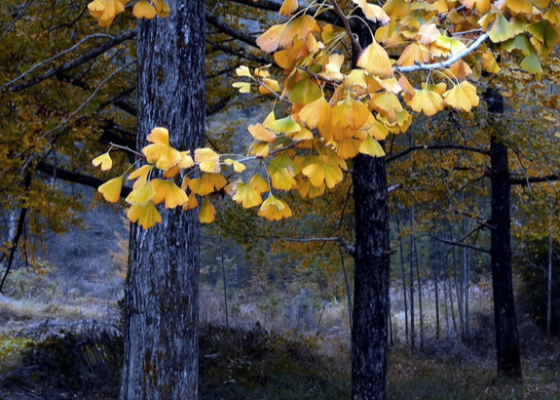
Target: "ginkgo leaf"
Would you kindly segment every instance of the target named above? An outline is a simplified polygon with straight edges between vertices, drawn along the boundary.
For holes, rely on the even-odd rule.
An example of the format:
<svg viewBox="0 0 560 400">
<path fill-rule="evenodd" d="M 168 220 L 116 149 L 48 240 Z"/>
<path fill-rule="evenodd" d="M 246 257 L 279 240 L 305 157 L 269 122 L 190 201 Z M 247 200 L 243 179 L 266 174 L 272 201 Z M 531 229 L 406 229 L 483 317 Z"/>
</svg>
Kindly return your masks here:
<svg viewBox="0 0 560 400">
<path fill-rule="evenodd" d="M 467 81 L 463 81 L 444 93 L 443 95 L 445 103 L 458 110 L 463 110 L 469 112 L 472 107 L 478 106 L 479 102 L 479 98 L 477 94 L 476 89 L 471 83 Z"/>
<path fill-rule="evenodd" d="M 543 17 L 543 18 L 547 20 L 552 24 L 557 27 L 560 27 L 560 6 L 557 4 L 552 4 L 545 13 Z"/>
<path fill-rule="evenodd" d="M 202 175 L 202 177 L 194 179 L 184 179 L 182 186 L 184 189 L 186 184 L 192 192 L 201 196 L 205 196 L 215 191 L 222 189 L 227 183 L 226 179 L 220 174 L 207 173 Z"/>
<path fill-rule="evenodd" d="M 237 68 L 236 69 L 236 75 L 240 77 L 247 77 L 251 78 L 252 76 L 249 67 L 243 65 Z"/>
<path fill-rule="evenodd" d="M 280 87 L 278 81 L 274 80 L 275 79 L 264 78 L 259 86 L 259 93 L 263 95 L 272 94 L 276 92 L 280 92 Z"/>
<path fill-rule="evenodd" d="M 153 185 L 148 181 L 143 185 L 132 191 L 127 197 L 125 201 L 130 204 L 144 204 L 150 201 L 154 195 L 155 191 Z"/>
<path fill-rule="evenodd" d="M 475 9 L 481 14 L 486 14 L 491 8 L 491 0 L 460 0 L 461 4 L 462 4 L 469 9 L 477 8 Z"/>
<path fill-rule="evenodd" d="M 276 51 L 282 44 L 282 41 L 287 29 L 287 24 L 280 24 L 270 27 L 269 29 L 256 39 L 256 44 L 265 52 L 271 53 Z"/>
<path fill-rule="evenodd" d="M 233 166 L 236 173 L 241 173 L 246 170 L 247 167 L 243 164 L 235 160 L 231 159 L 225 159 L 224 162 L 226 165 Z"/>
<path fill-rule="evenodd" d="M 432 56 L 429 50 L 423 45 L 419 43 L 412 43 L 405 48 L 397 61 L 397 64 L 403 66 L 412 66 L 418 63 L 428 63 L 432 61 Z"/>
<path fill-rule="evenodd" d="M 103 171 L 107 171 L 111 169 L 113 164 L 113 162 L 108 151 L 105 153 L 98 156 L 92 160 L 92 164 L 97 167 L 97 166 L 101 165 L 101 170 Z"/>
<path fill-rule="evenodd" d="M 431 54 L 436 57 L 443 56 L 449 56 L 456 55 L 462 52 L 466 49 L 466 46 L 460 41 L 444 35 L 440 35 L 431 43 L 430 48 Z"/>
<path fill-rule="evenodd" d="M 258 215 L 265 218 L 270 221 L 277 221 L 282 219 L 291 217 L 292 213 L 288 205 L 283 201 L 277 198 L 271 194 L 269 194 L 268 198 L 263 202 L 258 212 Z"/>
<path fill-rule="evenodd" d="M 526 35 L 519 35 L 514 38 L 503 43 L 502 48 L 511 53 L 514 50 L 520 50 L 523 54 L 523 55 L 527 56 L 533 52 L 533 46 L 529 39 Z"/>
<path fill-rule="evenodd" d="M 146 158 L 149 163 L 155 164 L 158 169 L 166 171 L 176 165 L 181 159 L 181 153 L 168 145 L 163 144 L 159 143 L 154 143 L 143 148 L 142 151 Z"/>
<path fill-rule="evenodd" d="M 198 200 L 196 194 L 191 192 L 188 197 L 188 201 L 183 206 L 183 210 L 186 211 L 198 208 L 199 205 Z"/>
<path fill-rule="evenodd" d="M 431 116 L 444 109 L 444 102 L 441 94 L 439 90 L 435 87 L 437 85 L 429 85 L 423 84 L 421 90 L 416 90 L 416 94 L 409 103 L 410 106 L 414 111 L 423 113 L 427 116 Z"/>
<path fill-rule="evenodd" d="M 258 192 L 261 193 L 267 192 L 270 190 L 269 185 L 265 178 L 261 175 L 260 174 L 256 174 L 254 175 L 253 175 L 248 184 Z"/>
<path fill-rule="evenodd" d="M 371 109 L 377 111 L 384 116 L 386 116 L 390 121 L 394 121 L 396 117 L 396 113 L 403 110 L 402 106 L 397 96 L 393 93 L 386 92 L 382 92 L 377 94 L 372 95 L 369 103 L 368 104 Z"/>
<path fill-rule="evenodd" d="M 314 163 L 307 166 L 302 170 L 303 175 L 308 176 L 310 183 L 314 186 L 319 186 L 323 184 L 325 179 L 325 172 L 323 168 L 322 162 L 320 163 Z"/>
<path fill-rule="evenodd" d="M 152 0 L 156 9 L 157 15 L 161 17 L 162 18 L 166 18 L 169 14 L 171 10 L 170 9 L 169 5 L 163 0 Z M 127 1 L 129 0 L 124 0 Z"/>
<path fill-rule="evenodd" d="M 528 55 L 528 56 L 524 58 L 520 65 L 523 69 L 532 74 L 537 75 L 539 76 L 543 74 L 543 70 L 540 62 L 537 55 L 533 52 Z"/>
<path fill-rule="evenodd" d="M 391 61 L 386 51 L 374 40 L 369 46 L 362 50 L 358 57 L 356 65 L 359 67 L 363 68 L 371 74 L 379 77 L 383 79 L 394 77 Z"/>
<path fill-rule="evenodd" d="M 410 11 L 410 3 L 405 0 L 388 0 L 383 7 L 383 9 L 387 14 L 389 16 L 394 19 L 399 19 L 404 17 L 408 15 Z"/>
<path fill-rule="evenodd" d="M 251 83 L 245 82 L 235 82 L 231 85 L 235 88 L 239 89 L 239 92 L 242 93 L 250 93 L 251 89 Z"/>
<path fill-rule="evenodd" d="M 98 192 L 102 194 L 105 200 L 112 203 L 116 203 L 119 200 L 122 189 L 123 183 L 123 176 L 119 176 L 121 177 L 114 178 L 108 181 L 103 184 L 98 188 Z"/>
<path fill-rule="evenodd" d="M 155 8 L 149 3 L 145 0 L 140 0 L 134 7 L 132 11 L 133 14 L 136 18 L 141 19 L 152 19 L 156 17 L 157 13 Z"/>
<path fill-rule="evenodd" d="M 149 173 L 152 171 L 153 167 L 154 166 L 150 165 L 146 164 L 137 169 L 130 174 L 127 179 L 132 180 L 136 179 L 136 181 L 133 186 L 133 189 L 136 189 L 144 185 L 147 181 Z"/>
<path fill-rule="evenodd" d="M 151 202 L 144 204 L 134 204 L 128 209 L 127 216 L 131 222 L 138 222 L 144 229 L 148 229 L 152 227 L 157 223 L 160 223 L 162 220 L 161 216 L 154 204 Z"/>
<path fill-rule="evenodd" d="M 375 123 L 367 130 L 367 133 L 372 136 L 375 140 L 379 141 L 383 141 L 388 136 L 389 132 L 385 125 L 376 119 Z M 396 112 L 395 120 L 391 122 L 396 123 L 398 120 L 398 116 L 403 114 L 402 113 L 406 113 L 406 111 Z"/>
<path fill-rule="evenodd" d="M 560 29 L 552 24 L 548 20 L 544 19 L 540 21 L 532 24 L 531 23 L 526 29 L 536 38 L 547 48 L 554 48 L 560 41 Z"/>
<path fill-rule="evenodd" d="M 166 128 L 160 127 L 156 127 L 151 130 L 149 135 L 147 136 L 146 140 L 152 143 L 160 144 L 168 146 L 170 146 L 169 137 L 169 132 Z"/>
<path fill-rule="evenodd" d="M 175 208 L 178 206 L 182 206 L 188 201 L 188 197 L 186 193 L 177 186 L 173 181 L 169 180 L 154 179 L 151 182 L 154 188 L 155 192 L 154 196 L 152 197 L 152 201 L 155 205 L 165 201 L 165 209 L 171 209 Z"/>
<path fill-rule="evenodd" d="M 345 159 L 349 159 L 355 157 L 359 152 L 359 148 L 361 144 L 361 141 L 352 138 L 348 138 L 338 142 L 336 146 L 337 150 L 337 154 L 340 158 Z"/>
<path fill-rule="evenodd" d="M 305 128 L 302 128 L 301 130 L 297 132 L 292 136 L 291 136 L 294 141 L 305 141 L 310 140 L 314 138 L 313 133 L 309 130 Z"/>
<path fill-rule="evenodd" d="M 254 138 L 254 139 L 269 143 L 275 141 L 277 137 L 275 133 L 271 131 L 266 128 L 261 124 L 257 124 L 255 125 L 249 125 L 247 129 L 251 134 Z"/>
<path fill-rule="evenodd" d="M 286 134 L 293 133 L 297 132 L 301 130 L 301 126 L 296 122 L 289 116 L 284 118 L 277 120 L 269 126 L 270 130 L 276 133 L 281 133 Z"/>
<path fill-rule="evenodd" d="M 358 130 L 367 122 L 370 112 L 365 104 L 348 96 L 347 98 L 339 102 L 336 106 L 332 108 L 330 121 L 332 125 L 336 125 L 339 129 L 345 129 Z"/>
<path fill-rule="evenodd" d="M 297 184 L 294 178 L 287 168 L 279 168 L 274 170 L 272 173 L 269 167 L 269 174 L 271 179 L 271 183 L 273 187 L 277 189 L 282 190 L 288 191 L 296 187 Z"/>
<path fill-rule="evenodd" d="M 507 7 L 514 15 L 517 14 L 532 14 L 533 10 L 533 4 L 531 1 L 527 0 L 505 0 L 504 3 Z"/>
<path fill-rule="evenodd" d="M 383 25 L 389 22 L 390 18 L 387 14 L 382 8 L 377 5 L 369 3 L 365 0 L 351 0 L 361 8 L 366 18 L 374 22 L 378 21 Z"/>
<path fill-rule="evenodd" d="M 473 72 L 469 65 L 465 61 L 461 59 L 454 63 L 447 69 L 445 70 L 445 74 L 456 80 L 460 80 L 464 79 L 472 74 Z"/>
<path fill-rule="evenodd" d="M 372 157 L 381 157 L 385 156 L 385 152 L 383 148 L 379 142 L 371 137 L 373 136 L 368 135 L 366 139 L 362 142 L 359 148 L 360 153 L 369 155 Z"/>
<path fill-rule="evenodd" d="M 503 42 L 510 39 L 515 36 L 515 32 L 513 31 L 512 27 L 505 17 L 504 17 L 502 13 L 498 13 L 495 18 L 494 23 L 492 27 L 489 32 L 489 36 L 492 42 L 497 43 Z"/>
<path fill-rule="evenodd" d="M 241 204 L 246 209 L 258 206 L 262 203 L 262 198 L 259 192 L 254 188 L 250 184 L 241 182 L 235 182 L 228 186 L 227 192 L 237 204 Z"/>
<path fill-rule="evenodd" d="M 88 8 L 90 12 L 93 17 L 98 19 L 99 26 L 104 27 L 110 26 L 114 19 L 116 15 L 123 12 L 125 9 L 125 5 L 122 1 L 118 0 L 95 0 L 88 4 Z"/>
<path fill-rule="evenodd" d="M 250 155 L 263 158 L 267 158 L 269 156 L 270 152 L 270 148 L 268 143 L 266 142 L 260 141 L 256 141 L 251 145 L 249 153 Z"/>
<path fill-rule="evenodd" d="M 304 14 L 294 19 L 289 22 L 285 33 L 282 38 L 283 44 L 285 48 L 289 47 L 295 37 L 297 37 L 301 39 L 305 39 L 309 34 L 316 33 L 320 32 L 320 28 L 316 20 L 311 15 Z"/>
<path fill-rule="evenodd" d="M 337 53 L 329 55 L 328 60 L 323 69 L 324 70 L 317 75 L 330 80 L 337 81 L 341 81 L 345 78 L 341 72 L 341 68 L 344 62 L 344 56 L 341 54 L 335 54 Z"/>
<path fill-rule="evenodd" d="M 284 0 L 284 1 L 279 11 L 279 15 L 285 16 L 286 17 L 290 17 L 298 8 L 299 7 L 298 0 Z"/>
<path fill-rule="evenodd" d="M 491 51 L 487 51 L 483 53 L 482 58 L 482 66 L 486 72 L 495 74 L 499 72 L 500 68 L 495 58 L 493 53 Z"/>
<path fill-rule="evenodd" d="M 316 83 L 312 81 L 311 77 L 306 77 L 297 83 L 290 89 L 288 93 L 288 99 L 292 102 L 298 104 L 308 104 L 322 97 L 322 90 Z"/>
<path fill-rule="evenodd" d="M 196 163 L 198 163 L 201 171 L 216 174 L 220 172 L 221 168 L 219 160 L 219 156 L 216 152 L 209 148 L 200 148 L 195 150 L 195 155 L 194 159 Z"/>
<path fill-rule="evenodd" d="M 177 166 L 181 169 L 186 169 L 190 168 L 194 166 L 194 161 L 190 154 L 190 151 L 181 151 L 180 154 L 180 159 L 178 162 Z"/>
<path fill-rule="evenodd" d="M 307 125 L 311 129 L 315 129 L 320 125 L 324 125 L 330 118 L 331 107 L 322 95 L 316 100 L 308 104 L 301 109 L 298 114 L 299 119 Z"/>
<path fill-rule="evenodd" d="M 199 210 L 199 222 L 203 224 L 207 224 L 212 223 L 215 219 L 215 207 L 211 204 L 209 200 L 205 198 L 202 203 Z"/>
</svg>

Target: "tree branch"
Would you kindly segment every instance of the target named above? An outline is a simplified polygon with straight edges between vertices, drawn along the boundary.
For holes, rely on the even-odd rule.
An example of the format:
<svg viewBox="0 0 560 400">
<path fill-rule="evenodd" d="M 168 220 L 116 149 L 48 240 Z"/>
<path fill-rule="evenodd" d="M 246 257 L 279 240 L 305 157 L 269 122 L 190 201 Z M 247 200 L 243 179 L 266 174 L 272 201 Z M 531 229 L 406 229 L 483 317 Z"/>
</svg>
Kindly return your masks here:
<svg viewBox="0 0 560 400">
<path fill-rule="evenodd" d="M 435 240 L 454 246 L 463 247 L 490 254 L 490 250 L 473 245 L 466 243 L 457 242 L 455 241 L 441 238 L 434 235 L 428 235 Z"/>
<path fill-rule="evenodd" d="M 428 64 L 417 64 L 413 66 L 397 67 L 393 68 L 394 72 L 408 73 L 423 70 L 445 69 L 461 59 L 475 50 L 489 37 L 489 33 L 484 33 L 468 47 L 464 51 L 457 54 L 448 59 L 441 62 L 434 63 Z"/>
<path fill-rule="evenodd" d="M 390 162 L 395 160 L 408 154 L 416 150 L 449 150 L 447 149 L 461 150 L 473 152 L 489 156 L 489 151 L 482 149 L 463 145 L 453 144 L 427 144 L 425 145 L 414 145 L 401 152 L 391 156 L 387 156 L 386 162 Z"/>
<path fill-rule="evenodd" d="M 260 50 L 256 43 L 256 39 L 251 36 L 243 34 L 238 30 L 233 28 L 224 22 L 208 12 L 205 13 L 205 18 L 208 23 L 215 27 L 221 32 L 230 36 L 242 42 L 247 44 Z"/>
<path fill-rule="evenodd" d="M 12 91 L 18 92 L 33 86 L 58 74 L 77 67 L 90 61 L 116 46 L 128 40 L 133 39 L 136 35 L 136 30 L 131 30 L 106 42 L 98 47 L 82 56 L 71 61 L 63 64 L 61 66 L 51 69 L 44 74 L 21 84 L 12 87 Z"/>
</svg>

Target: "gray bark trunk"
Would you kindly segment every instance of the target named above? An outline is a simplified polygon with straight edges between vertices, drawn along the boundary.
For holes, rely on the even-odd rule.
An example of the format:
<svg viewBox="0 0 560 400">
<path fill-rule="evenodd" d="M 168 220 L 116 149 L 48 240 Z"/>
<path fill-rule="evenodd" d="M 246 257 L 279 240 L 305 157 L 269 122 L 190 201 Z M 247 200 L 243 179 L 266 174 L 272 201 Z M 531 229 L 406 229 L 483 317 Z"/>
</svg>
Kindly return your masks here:
<svg viewBox="0 0 560 400">
<path fill-rule="evenodd" d="M 198 384 L 198 295 L 200 234 L 196 213 L 179 210 L 164 210 L 162 214 L 163 222 L 146 231 L 135 224 L 131 229 L 130 268 L 126 292 L 125 325 L 125 363 L 123 371 L 120 396 L 121 400 L 159 399 L 164 400 L 193 400 L 197 398 Z M 139 22 L 138 49 L 138 150 L 147 145 L 145 138 L 152 128 L 159 126 L 169 129 L 171 144 L 180 149 L 193 149 L 203 144 L 205 103 L 204 30 L 204 2 L 200 0 L 168 0 L 171 12 L 168 18 Z"/>
</svg>

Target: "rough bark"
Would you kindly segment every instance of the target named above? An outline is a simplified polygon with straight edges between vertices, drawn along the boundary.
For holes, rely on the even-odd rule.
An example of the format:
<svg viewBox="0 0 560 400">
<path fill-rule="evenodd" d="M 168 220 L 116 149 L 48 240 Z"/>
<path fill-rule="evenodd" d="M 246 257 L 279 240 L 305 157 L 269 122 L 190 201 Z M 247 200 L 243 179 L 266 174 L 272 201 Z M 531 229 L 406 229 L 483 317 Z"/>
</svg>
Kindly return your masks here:
<svg viewBox="0 0 560 400">
<path fill-rule="evenodd" d="M 508 164 L 508 150 L 503 141 L 503 133 L 494 128 L 491 135 L 491 182 L 492 192 L 491 207 L 492 211 L 491 224 L 491 264 L 495 320 L 497 355 L 497 368 L 500 375 L 522 380 L 522 373 L 520 355 L 520 347 L 515 308 L 513 286 L 512 282 L 510 208 L 510 176 Z M 490 114 L 502 114 L 504 109 L 502 96 L 490 89 L 486 94 Z"/>
<path fill-rule="evenodd" d="M 155 399 L 168 400 L 193 400 L 197 398 L 198 384 L 198 295 L 200 234 L 196 213 L 166 210 L 162 214 L 163 222 L 147 231 L 136 225 L 131 229 L 130 268 L 126 291 L 125 326 L 125 364 L 122 377 L 120 399 L 125 400 Z M 138 149 L 146 145 L 145 138 L 152 128 L 159 126 L 169 128 L 171 143 L 178 148 L 191 150 L 202 145 L 204 136 L 205 93 L 204 46 L 204 2 L 200 0 L 167 0 L 172 11 L 168 18 L 139 22 L 138 45 Z"/>
<path fill-rule="evenodd" d="M 387 398 L 387 355 L 388 351 L 387 334 L 387 325 L 389 309 L 389 232 L 386 170 L 384 158 L 376 158 L 360 155 L 355 158 L 352 176 L 354 189 L 356 242 L 355 247 L 355 279 L 352 340 L 352 400 L 379 400 Z"/>
</svg>

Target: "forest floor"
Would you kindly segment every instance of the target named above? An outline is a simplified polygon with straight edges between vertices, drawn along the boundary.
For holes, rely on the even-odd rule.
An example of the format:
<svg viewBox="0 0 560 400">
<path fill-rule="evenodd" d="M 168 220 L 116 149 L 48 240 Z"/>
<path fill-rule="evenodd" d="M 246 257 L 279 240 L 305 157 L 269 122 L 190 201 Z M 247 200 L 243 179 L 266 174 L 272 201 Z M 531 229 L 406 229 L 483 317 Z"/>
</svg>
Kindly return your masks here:
<svg viewBox="0 0 560 400">
<path fill-rule="evenodd" d="M 39 276 L 28 268 L 20 268 L 11 275 L 4 295 L 0 296 L 0 400 L 116 399 L 123 346 L 119 302 L 123 295 L 124 238 L 127 232 L 120 220 L 101 208 L 98 214 L 90 217 L 87 230 L 74 230 L 63 238 L 51 236 L 49 256 L 39 264 L 49 270 L 47 276 Z M 290 293 L 277 291 L 255 297 L 239 292 L 230 293 L 228 315 L 230 330 L 224 327 L 226 318 L 220 286 L 204 284 L 201 289 L 200 400 L 307 400 L 338 400 L 350 398 L 350 340 L 347 309 L 344 301 L 319 301 L 304 288 L 293 288 Z M 458 315 L 444 314 L 443 304 L 439 310 L 439 340 L 436 339 L 435 307 L 425 300 L 423 312 L 424 331 L 416 326 L 414 352 L 410 345 L 410 333 L 406 334 L 403 297 L 397 288 L 392 288 L 392 341 L 389 364 L 390 400 L 560 400 L 560 341 L 547 339 L 526 316 L 521 315 L 520 334 L 522 340 L 524 380 L 522 386 L 496 377 L 492 308 L 488 282 L 480 282 L 471 286 L 469 340 L 462 338 Z"/>
</svg>

